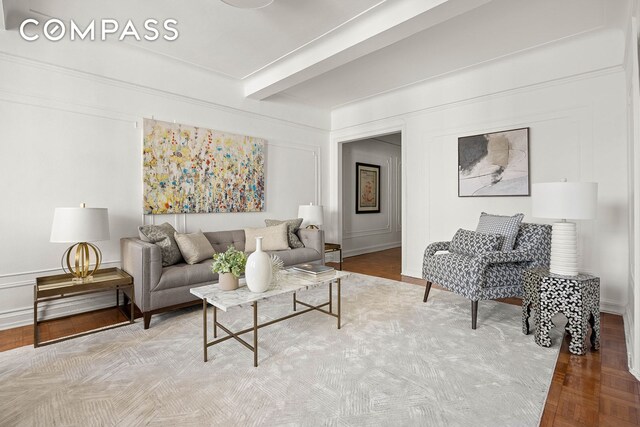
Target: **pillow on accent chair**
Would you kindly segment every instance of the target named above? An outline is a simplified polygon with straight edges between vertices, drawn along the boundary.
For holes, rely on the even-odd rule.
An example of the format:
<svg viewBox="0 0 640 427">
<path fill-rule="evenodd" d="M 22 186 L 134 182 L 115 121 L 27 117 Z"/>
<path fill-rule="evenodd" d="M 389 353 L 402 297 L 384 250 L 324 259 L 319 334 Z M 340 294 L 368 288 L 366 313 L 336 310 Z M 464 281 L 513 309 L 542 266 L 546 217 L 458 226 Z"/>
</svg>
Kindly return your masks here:
<svg viewBox="0 0 640 427">
<path fill-rule="evenodd" d="M 265 251 L 272 251 L 289 249 L 287 237 L 287 223 L 283 223 L 278 225 L 262 228 L 245 228 L 245 252 L 255 252 L 256 248 L 256 237 L 263 237 L 262 244 L 262 249 Z"/>
<path fill-rule="evenodd" d="M 176 264 L 182 260 L 182 256 L 179 248 L 175 240 L 174 235 L 176 231 L 173 226 L 166 222 L 160 225 L 143 225 L 138 228 L 141 239 L 156 244 L 161 248 L 162 262 L 162 266 L 168 266 Z"/>
<path fill-rule="evenodd" d="M 191 265 L 213 257 L 215 251 L 210 242 L 200 230 L 199 232 L 187 234 L 175 233 L 174 237 L 182 255 L 186 262 Z"/>
<path fill-rule="evenodd" d="M 493 215 L 482 212 L 479 221 L 476 231 L 480 233 L 491 234 L 498 234 L 504 236 L 501 251 L 512 251 L 514 246 L 515 242 L 524 214 L 520 213 L 510 216 Z"/>
<path fill-rule="evenodd" d="M 483 253 L 490 252 L 499 251 L 502 246 L 503 236 L 496 234 L 486 234 L 464 229 L 459 229 L 455 234 L 451 241 L 448 251 L 469 256 L 475 256 Z"/>
<path fill-rule="evenodd" d="M 269 227 L 270 226 L 278 225 L 283 223 L 287 223 L 287 232 L 288 246 L 293 249 L 298 248 L 303 248 L 304 244 L 300 240 L 296 234 L 299 229 L 302 222 L 304 218 L 296 218 L 298 219 L 282 220 L 277 220 L 265 219 L 265 225 Z"/>
</svg>

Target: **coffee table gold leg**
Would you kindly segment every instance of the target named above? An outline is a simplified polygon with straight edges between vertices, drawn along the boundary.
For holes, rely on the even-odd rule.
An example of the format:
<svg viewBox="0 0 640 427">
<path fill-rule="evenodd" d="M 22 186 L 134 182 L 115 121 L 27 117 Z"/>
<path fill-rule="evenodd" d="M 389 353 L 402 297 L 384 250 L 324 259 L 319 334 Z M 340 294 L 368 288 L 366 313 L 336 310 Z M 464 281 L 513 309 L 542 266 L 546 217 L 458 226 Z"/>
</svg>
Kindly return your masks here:
<svg viewBox="0 0 640 427">
<path fill-rule="evenodd" d="M 207 303 L 206 299 L 203 299 L 203 333 L 204 355 L 204 362 L 207 362 Z"/>
<path fill-rule="evenodd" d="M 293 311 L 296 311 L 297 307 L 296 302 L 296 294 L 294 291 L 293 296 Z"/>
<path fill-rule="evenodd" d="M 340 329 L 341 327 L 341 280 L 337 278 L 337 328 Z"/>
<path fill-rule="evenodd" d="M 213 309 L 213 334 L 214 338 L 217 338 L 217 308 L 214 304 Z"/>
<path fill-rule="evenodd" d="M 330 282 L 329 285 L 329 313 L 331 313 L 333 312 L 332 307 L 332 293 L 333 295 L 332 286 L 333 282 Z"/>
<path fill-rule="evenodd" d="M 258 306 L 257 302 L 253 302 L 253 324 L 254 322 L 253 332 L 254 362 L 254 367 L 258 366 L 258 325 L 257 314 Z"/>
<path fill-rule="evenodd" d="M 130 305 L 131 303 L 130 310 L 130 322 L 132 325 L 135 321 L 134 317 L 135 315 L 134 309 L 135 305 L 135 289 L 132 285 L 131 290 L 131 294 Z"/>
</svg>

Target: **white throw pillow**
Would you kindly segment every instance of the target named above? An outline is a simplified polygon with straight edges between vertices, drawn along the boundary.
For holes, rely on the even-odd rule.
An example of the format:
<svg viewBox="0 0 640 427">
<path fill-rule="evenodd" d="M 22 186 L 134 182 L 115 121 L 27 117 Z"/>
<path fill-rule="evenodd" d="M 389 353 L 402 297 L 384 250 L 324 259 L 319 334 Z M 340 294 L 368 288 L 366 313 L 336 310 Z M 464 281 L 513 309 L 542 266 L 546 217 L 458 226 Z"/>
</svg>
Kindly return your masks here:
<svg viewBox="0 0 640 427">
<path fill-rule="evenodd" d="M 202 231 L 194 233 L 186 234 L 175 233 L 174 237 L 185 261 L 189 264 L 195 264 L 206 259 L 213 257 L 215 251 L 211 244 Z"/>
<path fill-rule="evenodd" d="M 262 248 L 264 251 L 289 250 L 287 234 L 287 223 L 283 223 L 278 225 L 261 228 L 245 228 L 245 252 L 254 252 L 256 249 L 256 237 L 263 237 L 262 244 Z"/>
</svg>

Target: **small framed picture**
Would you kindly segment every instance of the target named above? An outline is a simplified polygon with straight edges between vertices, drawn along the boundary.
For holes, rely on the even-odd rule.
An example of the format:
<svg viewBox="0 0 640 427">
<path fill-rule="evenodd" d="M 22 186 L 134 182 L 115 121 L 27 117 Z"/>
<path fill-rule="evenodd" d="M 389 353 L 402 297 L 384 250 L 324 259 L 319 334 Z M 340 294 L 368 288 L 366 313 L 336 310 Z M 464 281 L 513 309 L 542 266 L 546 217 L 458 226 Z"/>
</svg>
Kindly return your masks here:
<svg viewBox="0 0 640 427">
<path fill-rule="evenodd" d="M 458 197 L 530 196 L 529 169 L 529 128 L 522 128 L 497 132 L 462 137 L 458 139 Z"/>
<path fill-rule="evenodd" d="M 380 166 L 376 165 L 361 163 L 356 163 L 356 214 L 373 213 L 380 213 Z"/>
</svg>

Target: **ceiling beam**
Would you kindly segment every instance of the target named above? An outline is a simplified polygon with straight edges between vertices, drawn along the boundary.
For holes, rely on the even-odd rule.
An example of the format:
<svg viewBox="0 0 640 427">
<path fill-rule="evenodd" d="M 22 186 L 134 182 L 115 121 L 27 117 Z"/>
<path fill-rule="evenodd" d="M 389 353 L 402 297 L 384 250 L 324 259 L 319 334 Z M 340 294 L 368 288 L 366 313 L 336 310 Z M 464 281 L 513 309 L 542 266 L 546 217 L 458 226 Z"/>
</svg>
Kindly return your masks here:
<svg viewBox="0 0 640 427">
<path fill-rule="evenodd" d="M 0 30 L 14 30 L 19 28 L 20 24 L 29 14 L 30 0 L 0 0 Z"/>
<path fill-rule="evenodd" d="M 493 0 L 398 0 L 381 3 L 346 23 L 288 54 L 246 77 L 244 81 L 245 96 L 254 99 L 264 99 L 377 50 L 487 3 Z"/>
</svg>

